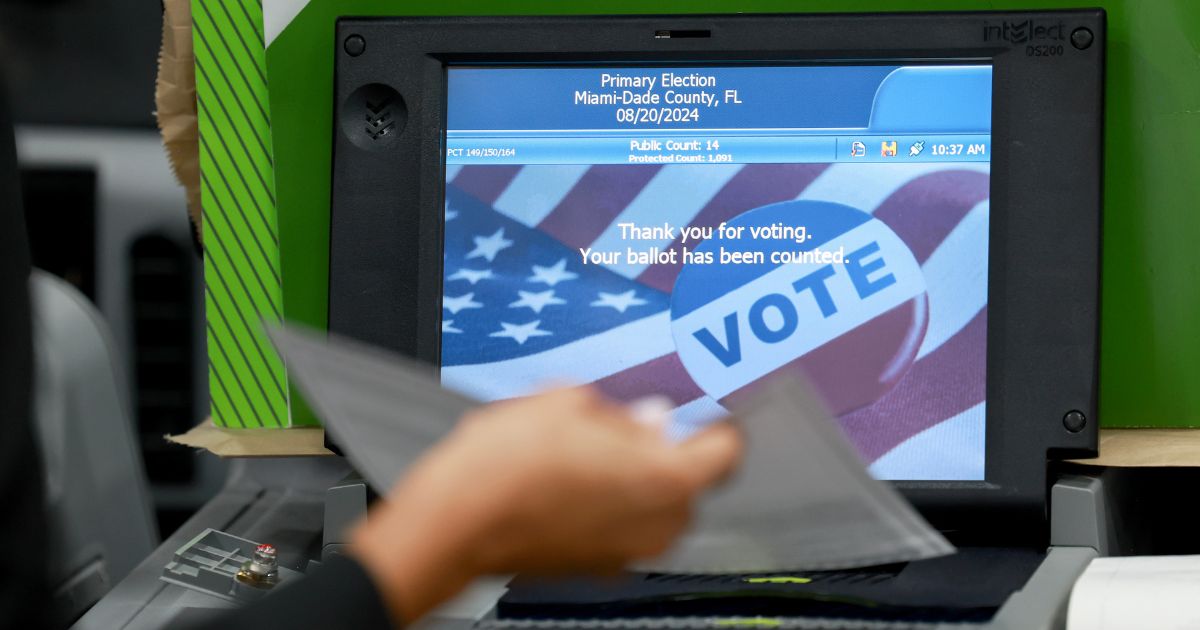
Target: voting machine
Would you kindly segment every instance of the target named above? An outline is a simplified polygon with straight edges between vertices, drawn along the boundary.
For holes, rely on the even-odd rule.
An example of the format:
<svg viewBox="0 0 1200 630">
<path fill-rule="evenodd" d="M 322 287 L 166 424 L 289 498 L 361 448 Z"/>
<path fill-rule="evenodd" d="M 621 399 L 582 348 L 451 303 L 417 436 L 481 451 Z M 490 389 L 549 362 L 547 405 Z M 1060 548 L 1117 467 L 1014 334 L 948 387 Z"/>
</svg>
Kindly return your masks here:
<svg viewBox="0 0 1200 630">
<path fill-rule="evenodd" d="M 485 615 L 468 623 L 490 627 L 965 626 L 1033 628 L 1051 624 L 1077 574 L 1109 544 L 1101 480 L 1060 474 L 1060 460 L 1093 456 L 1097 446 L 1097 360 L 1105 26 L 1102 10 L 1008 13 L 480 18 L 342 18 L 336 29 L 329 309 L 330 330 L 436 364 L 443 385 L 484 401 L 516 397 L 552 382 L 591 383 L 620 401 L 660 395 L 670 402 L 672 438 L 684 439 L 771 376 L 796 373 L 808 378 L 874 476 L 890 481 L 960 549 L 950 557 L 863 569 L 776 575 L 628 574 L 617 580 L 513 581 Z"/>
</svg>

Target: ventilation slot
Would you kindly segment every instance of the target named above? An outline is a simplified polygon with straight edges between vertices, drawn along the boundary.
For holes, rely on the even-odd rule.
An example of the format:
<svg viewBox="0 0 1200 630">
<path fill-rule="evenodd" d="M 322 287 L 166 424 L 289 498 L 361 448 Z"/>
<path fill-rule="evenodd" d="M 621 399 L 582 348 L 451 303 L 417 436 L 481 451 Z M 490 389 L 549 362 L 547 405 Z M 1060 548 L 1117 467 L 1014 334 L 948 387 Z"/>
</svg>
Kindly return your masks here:
<svg viewBox="0 0 1200 630">
<path fill-rule="evenodd" d="M 161 235 L 147 235 L 138 238 L 131 247 L 130 277 L 136 386 L 134 390 L 137 423 L 149 479 L 153 483 L 185 483 L 192 480 L 194 473 L 193 451 L 171 446 L 161 436 L 189 430 L 194 413 L 193 395 L 192 294 L 193 271 L 190 254 L 184 247 Z"/>
<path fill-rule="evenodd" d="M 711 30 L 702 30 L 694 29 L 692 30 L 657 30 L 654 34 L 654 39 L 678 39 L 701 38 L 711 38 Z"/>
<path fill-rule="evenodd" d="M 365 131 L 372 140 L 377 140 L 391 133 L 395 128 L 395 121 L 391 109 L 392 99 L 388 98 L 377 104 L 367 100 L 365 107 L 367 112 L 364 117 L 366 122 Z"/>
</svg>

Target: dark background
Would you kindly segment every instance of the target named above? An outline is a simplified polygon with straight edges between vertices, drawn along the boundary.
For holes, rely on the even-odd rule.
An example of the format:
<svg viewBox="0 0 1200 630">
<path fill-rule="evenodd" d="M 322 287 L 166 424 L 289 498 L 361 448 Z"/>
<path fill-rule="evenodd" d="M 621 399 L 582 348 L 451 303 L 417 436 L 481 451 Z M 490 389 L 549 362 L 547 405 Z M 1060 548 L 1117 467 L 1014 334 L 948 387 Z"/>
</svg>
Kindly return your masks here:
<svg viewBox="0 0 1200 630">
<path fill-rule="evenodd" d="M 153 100 L 157 53 L 161 40 L 162 4 L 147 0 L 0 0 L 0 63 L 8 79 L 14 117 L 17 123 L 116 126 L 153 128 Z"/>
</svg>

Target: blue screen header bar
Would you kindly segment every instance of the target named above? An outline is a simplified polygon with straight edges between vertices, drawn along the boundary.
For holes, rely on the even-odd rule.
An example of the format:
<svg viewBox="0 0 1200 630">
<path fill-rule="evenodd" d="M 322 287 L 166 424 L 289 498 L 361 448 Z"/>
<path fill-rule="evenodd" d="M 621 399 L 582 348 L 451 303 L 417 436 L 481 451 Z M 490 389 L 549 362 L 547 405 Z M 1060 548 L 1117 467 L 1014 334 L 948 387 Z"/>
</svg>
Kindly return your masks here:
<svg viewBox="0 0 1200 630">
<path fill-rule="evenodd" d="M 988 133 L 991 121 L 991 66 L 981 65 L 907 66 L 866 65 L 862 66 L 819 65 L 811 66 L 612 67 L 538 67 L 504 68 L 451 67 L 448 71 L 447 128 L 449 132 L 584 131 L 623 131 L 723 129 L 856 129 L 882 134 L 923 133 Z"/>
</svg>

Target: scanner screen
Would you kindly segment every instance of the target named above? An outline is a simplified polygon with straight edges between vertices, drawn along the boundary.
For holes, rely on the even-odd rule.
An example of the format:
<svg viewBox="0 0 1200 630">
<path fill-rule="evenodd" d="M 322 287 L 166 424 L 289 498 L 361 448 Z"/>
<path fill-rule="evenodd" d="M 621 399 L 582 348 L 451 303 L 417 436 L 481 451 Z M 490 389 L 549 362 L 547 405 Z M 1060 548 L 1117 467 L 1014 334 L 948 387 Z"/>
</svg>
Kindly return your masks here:
<svg viewBox="0 0 1200 630">
<path fill-rule="evenodd" d="M 989 190 L 992 71 L 989 65 L 722 65 L 707 66 L 451 66 L 447 70 L 443 308 L 441 331 L 441 378 L 446 385 L 487 401 L 522 396 L 554 384 L 591 383 L 621 401 L 662 396 L 673 411 L 669 433 L 679 440 L 724 414 L 731 402 L 777 374 L 802 374 L 810 381 L 876 477 L 900 480 L 979 480 L 984 479 Z"/>
</svg>

